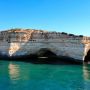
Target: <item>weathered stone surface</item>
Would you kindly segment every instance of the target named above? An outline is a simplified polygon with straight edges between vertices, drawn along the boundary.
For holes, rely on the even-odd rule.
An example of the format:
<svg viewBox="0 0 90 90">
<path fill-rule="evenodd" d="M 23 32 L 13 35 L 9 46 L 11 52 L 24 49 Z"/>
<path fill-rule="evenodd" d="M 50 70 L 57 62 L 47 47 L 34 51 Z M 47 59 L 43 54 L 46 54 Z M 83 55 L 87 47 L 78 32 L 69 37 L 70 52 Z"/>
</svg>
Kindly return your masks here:
<svg viewBox="0 0 90 90">
<path fill-rule="evenodd" d="M 11 29 L 13 30 L 4 31 L 0 32 L 0 54 L 2 55 L 6 55 L 10 57 L 14 56 L 18 56 L 34 54 L 41 50 L 41 49 L 45 49 L 45 48 L 56 54 L 58 56 L 66 56 L 76 59 L 80 60 L 84 60 L 85 57 L 90 48 L 90 42 L 89 37 L 76 36 L 71 34 L 62 33 L 58 32 L 49 32 L 40 30 L 26 29 L 27 30 L 19 29 Z"/>
</svg>

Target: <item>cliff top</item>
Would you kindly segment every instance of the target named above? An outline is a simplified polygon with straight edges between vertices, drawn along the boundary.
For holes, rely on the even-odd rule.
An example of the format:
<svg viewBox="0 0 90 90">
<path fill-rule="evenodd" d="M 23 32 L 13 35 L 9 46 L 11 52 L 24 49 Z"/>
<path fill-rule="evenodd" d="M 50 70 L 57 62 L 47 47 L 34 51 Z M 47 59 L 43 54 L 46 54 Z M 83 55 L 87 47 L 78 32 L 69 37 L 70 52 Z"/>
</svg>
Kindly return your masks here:
<svg viewBox="0 0 90 90">
<path fill-rule="evenodd" d="M 82 38 L 86 36 L 80 35 L 76 35 L 64 32 L 60 32 L 52 31 L 41 30 L 31 29 L 26 29 L 14 28 L 16 29 L 11 29 L 3 31 L 0 32 L 1 33 L 8 33 L 6 32 L 11 33 L 17 33 L 15 32 L 19 33 L 17 32 L 23 32 L 27 34 L 33 34 L 31 33 L 37 34 L 38 33 L 47 34 L 51 34 L 56 35 L 54 34 L 59 35 L 60 33 L 60 35 L 72 37 L 76 37 L 80 38 L 78 37 Z"/>
</svg>

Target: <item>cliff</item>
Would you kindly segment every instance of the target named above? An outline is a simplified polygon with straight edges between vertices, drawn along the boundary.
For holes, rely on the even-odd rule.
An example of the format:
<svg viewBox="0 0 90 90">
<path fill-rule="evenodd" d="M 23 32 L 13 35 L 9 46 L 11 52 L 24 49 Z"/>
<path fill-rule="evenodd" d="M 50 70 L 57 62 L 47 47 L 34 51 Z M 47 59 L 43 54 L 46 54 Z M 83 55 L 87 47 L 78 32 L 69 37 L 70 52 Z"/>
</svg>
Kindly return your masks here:
<svg viewBox="0 0 90 90">
<path fill-rule="evenodd" d="M 41 30 L 27 29 L 23 30 L 25 29 L 13 29 L 9 30 L 0 32 L 0 55 L 3 56 L 12 57 L 16 57 L 28 55 L 28 56 L 36 54 L 34 55 L 40 55 L 40 53 L 44 52 L 43 56 L 46 55 L 45 52 L 49 52 L 53 53 L 52 55 L 60 56 L 64 56 L 76 59 L 82 60 L 84 53 L 84 47 L 85 47 L 83 43 L 87 43 L 85 41 L 87 38 L 81 35 L 77 36 L 78 35 L 68 34 L 64 32 L 60 33 L 61 32 L 50 32 Z"/>
</svg>

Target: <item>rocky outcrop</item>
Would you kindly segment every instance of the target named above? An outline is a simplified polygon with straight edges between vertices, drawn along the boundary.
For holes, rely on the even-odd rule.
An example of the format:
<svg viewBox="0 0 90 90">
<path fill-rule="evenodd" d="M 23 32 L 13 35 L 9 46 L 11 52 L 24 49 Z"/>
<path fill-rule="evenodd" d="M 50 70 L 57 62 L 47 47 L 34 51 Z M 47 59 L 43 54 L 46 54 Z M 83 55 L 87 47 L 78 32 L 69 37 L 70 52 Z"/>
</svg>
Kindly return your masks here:
<svg viewBox="0 0 90 90">
<path fill-rule="evenodd" d="M 62 56 L 73 58 L 77 60 L 83 60 L 84 56 L 86 55 L 85 53 L 87 52 L 85 48 L 87 40 L 87 37 L 83 37 L 82 35 L 78 36 L 72 34 L 68 34 L 63 32 L 62 33 L 58 32 L 50 32 L 41 30 L 27 29 L 23 30 L 25 29 L 13 29 L 9 30 L 0 32 L 0 53 L 1 57 L 3 57 L 7 56 L 8 58 L 17 57 L 29 56 L 38 55 L 39 51 L 47 49 L 49 53 L 50 52 L 54 54 L 52 55 L 60 56 L 64 57 Z M 44 51 L 43 57 L 45 55 L 46 55 Z"/>
</svg>

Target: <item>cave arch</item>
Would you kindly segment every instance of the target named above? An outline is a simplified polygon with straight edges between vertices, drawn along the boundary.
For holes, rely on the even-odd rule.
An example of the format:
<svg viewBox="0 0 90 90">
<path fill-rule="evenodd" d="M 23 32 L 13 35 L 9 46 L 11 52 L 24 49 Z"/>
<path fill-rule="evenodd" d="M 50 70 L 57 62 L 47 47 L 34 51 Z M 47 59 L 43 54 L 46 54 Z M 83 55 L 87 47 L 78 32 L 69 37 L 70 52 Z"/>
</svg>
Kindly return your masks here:
<svg viewBox="0 0 90 90">
<path fill-rule="evenodd" d="M 57 56 L 51 49 L 45 48 L 41 48 L 37 53 L 38 56 L 41 57 L 53 57 Z"/>
<path fill-rule="evenodd" d="M 87 53 L 87 55 L 85 57 L 84 62 L 90 62 L 90 49 Z"/>
</svg>

